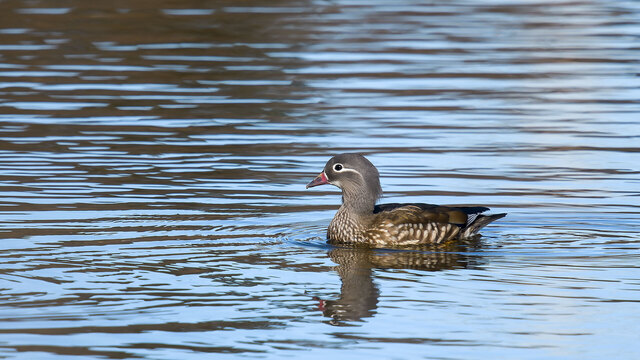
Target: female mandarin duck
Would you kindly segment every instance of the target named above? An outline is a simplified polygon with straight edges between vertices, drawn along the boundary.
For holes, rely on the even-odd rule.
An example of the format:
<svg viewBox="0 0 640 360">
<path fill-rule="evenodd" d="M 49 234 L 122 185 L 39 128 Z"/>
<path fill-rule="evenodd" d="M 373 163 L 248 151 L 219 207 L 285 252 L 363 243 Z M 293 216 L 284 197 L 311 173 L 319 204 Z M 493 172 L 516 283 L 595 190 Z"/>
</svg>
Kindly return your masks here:
<svg viewBox="0 0 640 360">
<path fill-rule="evenodd" d="M 308 184 L 306 188 L 327 184 L 335 185 L 342 190 L 342 204 L 329 226 L 327 233 L 328 242 L 334 244 L 348 244 L 378 247 L 419 245 L 438 245 L 453 240 L 473 238 L 481 228 L 496 220 L 506 216 L 506 213 L 490 215 L 480 215 L 490 209 L 485 207 L 465 207 L 443 206 L 417 203 L 407 204 L 375 204 L 382 194 L 378 171 L 374 165 L 362 155 L 348 153 L 335 156 L 329 160 L 320 174 Z"/>
</svg>

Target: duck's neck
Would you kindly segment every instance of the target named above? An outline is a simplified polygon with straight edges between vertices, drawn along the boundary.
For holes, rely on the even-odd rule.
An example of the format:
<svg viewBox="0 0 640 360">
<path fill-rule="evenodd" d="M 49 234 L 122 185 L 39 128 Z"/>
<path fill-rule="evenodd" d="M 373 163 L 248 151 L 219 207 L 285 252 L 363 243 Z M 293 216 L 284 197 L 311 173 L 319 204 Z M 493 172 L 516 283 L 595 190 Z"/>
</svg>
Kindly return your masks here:
<svg viewBox="0 0 640 360">
<path fill-rule="evenodd" d="M 373 214 L 375 203 L 378 197 L 378 194 L 372 194 L 362 189 L 343 189 L 342 198 L 342 204 L 338 212 L 343 212 L 347 213 L 352 217 L 358 218 L 359 217 L 368 217 Z"/>
<path fill-rule="evenodd" d="M 376 201 L 381 193 L 379 183 L 376 182 L 375 186 L 354 186 L 360 184 L 347 184 L 352 186 L 342 186 L 342 204 L 338 211 L 331 222 L 327 234 L 330 241 L 338 243 L 364 243 L 368 241 L 364 233 L 370 225 L 372 220 Z"/>
<path fill-rule="evenodd" d="M 343 190 L 343 198 L 342 204 L 330 224 L 327 234 L 330 242 L 341 243 L 363 243 L 367 241 L 364 233 L 370 224 L 375 204 L 375 198 L 352 192 Z"/>
</svg>

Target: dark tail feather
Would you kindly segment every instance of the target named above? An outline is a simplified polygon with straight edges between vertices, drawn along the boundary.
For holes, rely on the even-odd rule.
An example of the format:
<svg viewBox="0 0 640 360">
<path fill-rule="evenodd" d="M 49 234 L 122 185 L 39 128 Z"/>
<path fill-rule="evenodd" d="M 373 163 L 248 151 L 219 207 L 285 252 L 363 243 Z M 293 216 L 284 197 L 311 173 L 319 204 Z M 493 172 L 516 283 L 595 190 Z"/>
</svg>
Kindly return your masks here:
<svg viewBox="0 0 640 360">
<path fill-rule="evenodd" d="M 465 227 L 462 234 L 462 238 L 468 238 L 478 233 L 477 232 L 481 229 L 490 223 L 501 218 L 505 217 L 508 213 L 500 213 L 502 214 L 484 215 L 478 215 L 472 223 Z"/>
</svg>

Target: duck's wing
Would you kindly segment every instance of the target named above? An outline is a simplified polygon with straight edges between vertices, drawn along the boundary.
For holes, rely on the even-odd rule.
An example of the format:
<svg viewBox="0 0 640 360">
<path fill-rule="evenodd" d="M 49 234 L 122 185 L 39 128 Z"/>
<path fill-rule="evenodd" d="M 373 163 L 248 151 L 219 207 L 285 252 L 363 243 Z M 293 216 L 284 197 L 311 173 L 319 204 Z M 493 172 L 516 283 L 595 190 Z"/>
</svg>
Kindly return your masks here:
<svg viewBox="0 0 640 360">
<path fill-rule="evenodd" d="M 374 214 L 385 213 L 383 216 L 398 215 L 405 214 L 411 216 L 421 215 L 427 219 L 432 221 L 455 224 L 463 226 L 469 224 L 480 214 L 489 210 L 487 207 L 467 207 L 447 206 L 419 203 L 410 203 L 406 204 L 398 203 L 384 204 L 376 205 L 374 209 Z"/>
<path fill-rule="evenodd" d="M 466 207 L 444 206 L 418 203 L 414 204 L 385 204 L 377 205 L 374 210 L 374 219 L 370 236 L 380 238 L 392 239 L 399 245 L 440 244 L 452 239 L 471 237 L 481 228 L 491 222 L 506 215 L 502 214 L 487 216 L 480 214 L 490 209 L 485 207 Z"/>
</svg>

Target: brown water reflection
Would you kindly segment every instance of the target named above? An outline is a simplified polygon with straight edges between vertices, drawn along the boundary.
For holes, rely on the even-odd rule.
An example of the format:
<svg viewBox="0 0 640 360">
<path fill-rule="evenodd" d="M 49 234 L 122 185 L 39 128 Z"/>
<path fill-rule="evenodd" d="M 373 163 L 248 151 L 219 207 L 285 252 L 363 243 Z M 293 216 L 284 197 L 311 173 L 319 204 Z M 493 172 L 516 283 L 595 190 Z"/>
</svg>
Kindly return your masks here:
<svg viewBox="0 0 640 360">
<path fill-rule="evenodd" d="M 337 264 L 336 271 L 341 280 L 340 297 L 336 300 L 328 300 L 316 297 L 319 302 L 318 307 L 326 317 L 331 317 L 329 323 L 333 325 L 350 325 L 352 321 L 359 321 L 375 315 L 379 296 L 379 290 L 374 280 L 373 269 L 411 269 L 425 271 L 437 271 L 447 269 L 465 268 L 474 263 L 465 253 L 467 246 L 452 244 L 446 246 L 429 249 L 403 250 L 399 251 L 356 248 L 332 248 L 328 253 L 330 259 Z"/>
<path fill-rule="evenodd" d="M 146 1 L 108 2 L 0 0 L 0 334 L 0 357 L 20 359 L 117 358 L 166 359 L 264 357 L 424 358 L 473 359 L 497 358 L 544 359 L 633 358 L 638 308 L 639 162 L 638 45 L 640 7 L 633 1 L 395 1 Z M 397 252 L 331 248 L 324 243 L 325 230 L 340 200 L 335 188 L 309 193 L 303 187 L 332 154 L 348 151 L 362 152 L 380 169 L 386 202 L 483 204 L 510 216 L 487 229 L 481 244 L 434 251 Z"/>
</svg>

